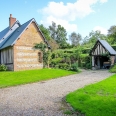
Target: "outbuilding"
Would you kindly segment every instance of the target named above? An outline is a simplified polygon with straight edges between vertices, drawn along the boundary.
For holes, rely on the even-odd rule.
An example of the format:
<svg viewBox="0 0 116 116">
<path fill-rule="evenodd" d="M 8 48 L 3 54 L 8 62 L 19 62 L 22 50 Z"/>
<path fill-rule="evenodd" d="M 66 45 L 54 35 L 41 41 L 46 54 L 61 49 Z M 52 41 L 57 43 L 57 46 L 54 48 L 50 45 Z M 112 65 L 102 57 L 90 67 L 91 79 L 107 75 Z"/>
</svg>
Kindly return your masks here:
<svg viewBox="0 0 116 116">
<path fill-rule="evenodd" d="M 90 54 L 92 57 L 92 69 L 103 69 L 108 68 L 113 65 L 114 65 L 116 56 L 116 52 L 109 44 L 106 40 L 99 40 L 101 39 L 97 40 L 97 41 L 91 51 Z"/>
</svg>

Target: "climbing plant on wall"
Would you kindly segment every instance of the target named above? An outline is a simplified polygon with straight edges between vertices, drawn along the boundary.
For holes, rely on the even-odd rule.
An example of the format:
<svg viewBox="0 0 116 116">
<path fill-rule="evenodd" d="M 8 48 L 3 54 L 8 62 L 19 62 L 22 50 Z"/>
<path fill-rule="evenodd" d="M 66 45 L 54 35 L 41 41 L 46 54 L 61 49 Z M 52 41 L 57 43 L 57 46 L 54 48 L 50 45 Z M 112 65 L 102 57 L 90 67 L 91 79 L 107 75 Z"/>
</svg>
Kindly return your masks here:
<svg viewBox="0 0 116 116">
<path fill-rule="evenodd" d="M 49 63 L 51 56 L 51 52 L 48 48 L 47 50 L 47 45 L 41 42 L 42 43 L 36 44 L 35 44 L 34 48 L 37 49 L 39 49 L 43 54 L 43 66 L 45 69 L 46 65 L 49 69 Z"/>
</svg>

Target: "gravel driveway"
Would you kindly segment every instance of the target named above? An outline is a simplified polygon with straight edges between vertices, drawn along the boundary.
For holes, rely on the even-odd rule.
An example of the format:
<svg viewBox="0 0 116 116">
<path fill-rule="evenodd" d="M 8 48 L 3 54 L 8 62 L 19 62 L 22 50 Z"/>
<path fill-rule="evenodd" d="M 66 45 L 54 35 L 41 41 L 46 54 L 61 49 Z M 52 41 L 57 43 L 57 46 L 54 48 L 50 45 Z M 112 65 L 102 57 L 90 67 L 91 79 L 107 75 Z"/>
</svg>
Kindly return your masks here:
<svg viewBox="0 0 116 116">
<path fill-rule="evenodd" d="M 99 71 L 101 70 L 97 71 L 84 71 L 81 73 L 56 79 L 54 79 L 47 81 L 39 82 L 31 84 L 29 84 L 13 87 L 8 88 L 0 89 L 0 116 L 66 116 L 66 114 L 62 113 L 65 111 L 61 102 L 63 97 L 70 92 L 82 87 L 83 87 L 88 84 L 94 83 L 104 79 L 108 77 L 113 74 L 109 73 L 107 70 Z"/>
</svg>

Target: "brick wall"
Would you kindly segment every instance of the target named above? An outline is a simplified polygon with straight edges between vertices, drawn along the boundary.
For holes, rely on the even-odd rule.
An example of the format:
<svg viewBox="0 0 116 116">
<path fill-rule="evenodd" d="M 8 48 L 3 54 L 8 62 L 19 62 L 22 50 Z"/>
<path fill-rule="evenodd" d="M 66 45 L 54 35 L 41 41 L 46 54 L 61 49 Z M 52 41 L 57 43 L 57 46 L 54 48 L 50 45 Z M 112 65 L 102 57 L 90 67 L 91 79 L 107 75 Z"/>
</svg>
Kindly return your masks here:
<svg viewBox="0 0 116 116">
<path fill-rule="evenodd" d="M 10 14 L 9 21 L 9 27 L 12 27 L 15 22 L 16 22 L 16 18 L 14 18 L 13 19 L 12 14 Z"/>
<path fill-rule="evenodd" d="M 36 50 L 33 48 L 35 43 L 38 43 L 43 42 L 43 38 L 37 28 L 35 24 L 36 23 L 31 23 L 29 26 L 23 33 L 20 37 L 15 44 L 13 50 L 14 48 L 14 71 L 23 70 L 39 69 L 43 68 L 43 61 L 42 64 L 39 60 L 39 56 L 38 53 L 41 51 L 37 50 Z"/>
</svg>

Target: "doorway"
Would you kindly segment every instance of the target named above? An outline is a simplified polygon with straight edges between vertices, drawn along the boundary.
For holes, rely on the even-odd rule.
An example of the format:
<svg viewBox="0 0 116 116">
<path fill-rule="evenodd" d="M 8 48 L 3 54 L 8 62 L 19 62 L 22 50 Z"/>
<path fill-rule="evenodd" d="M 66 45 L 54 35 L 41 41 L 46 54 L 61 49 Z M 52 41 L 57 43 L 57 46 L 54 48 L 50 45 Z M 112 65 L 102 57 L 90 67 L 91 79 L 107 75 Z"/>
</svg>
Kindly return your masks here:
<svg viewBox="0 0 116 116">
<path fill-rule="evenodd" d="M 110 61 L 109 57 L 105 56 L 95 56 L 95 66 L 99 69 L 103 69 L 111 67 L 110 66 L 110 64 L 109 59 Z"/>
</svg>

